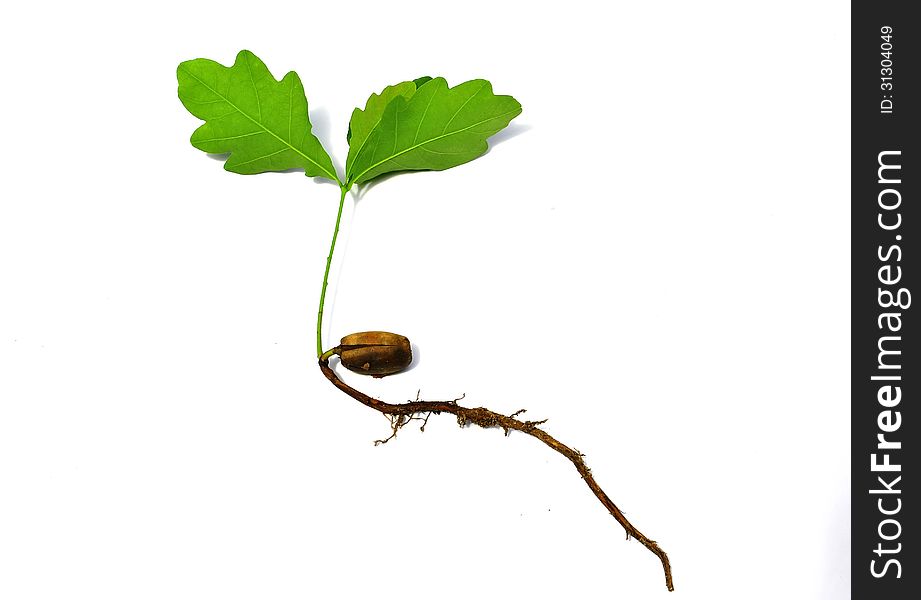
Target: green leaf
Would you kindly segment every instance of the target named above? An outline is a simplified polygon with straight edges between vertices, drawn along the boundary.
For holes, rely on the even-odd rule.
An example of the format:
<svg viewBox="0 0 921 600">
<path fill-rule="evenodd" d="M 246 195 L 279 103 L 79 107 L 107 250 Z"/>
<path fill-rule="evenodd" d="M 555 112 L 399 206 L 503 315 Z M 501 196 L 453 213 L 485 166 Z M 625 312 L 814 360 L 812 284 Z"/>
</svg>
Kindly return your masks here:
<svg viewBox="0 0 921 600">
<path fill-rule="evenodd" d="M 484 80 L 472 80 L 448 89 L 446 79 L 438 77 L 425 83 L 409 98 L 397 95 L 387 104 L 377 124 L 358 148 L 357 135 L 353 134 L 346 177 L 347 185 L 366 182 L 385 173 L 409 170 L 443 170 L 471 161 L 488 150 L 487 138 L 506 127 L 511 120 L 521 112 L 521 106 L 513 97 L 493 94 L 491 84 Z"/>
<path fill-rule="evenodd" d="M 412 81 L 388 86 L 379 94 L 372 94 L 368 99 L 364 110 L 357 108 L 353 111 L 347 134 L 347 140 L 350 146 L 349 153 L 346 164 L 347 172 L 356 154 L 364 146 L 368 135 L 379 122 L 387 105 L 395 98 L 399 96 L 409 99 L 419 87 L 431 80 L 431 77 L 423 76 Z M 353 131 L 358 131 L 358 136 L 353 144 L 352 142 Z"/>
<path fill-rule="evenodd" d="M 190 141 L 194 147 L 209 153 L 231 153 L 223 168 L 229 171 L 246 174 L 301 168 L 310 176 L 338 180 L 332 161 L 317 138 L 312 133 L 303 86 L 297 74 L 289 71 L 281 81 L 276 81 L 263 62 L 247 49 L 237 54 L 233 67 L 228 67 L 207 59 L 196 59 L 183 62 L 178 66 L 179 98 L 190 113 L 205 121 L 193 134 Z"/>
<path fill-rule="evenodd" d="M 370 132 L 378 123 L 387 105 L 397 96 L 409 97 L 416 92 L 416 86 L 414 82 L 409 81 L 385 87 L 380 94 L 373 94 L 368 98 L 364 110 L 355 108 L 350 119 L 347 140 L 351 146 L 361 146 Z"/>
</svg>

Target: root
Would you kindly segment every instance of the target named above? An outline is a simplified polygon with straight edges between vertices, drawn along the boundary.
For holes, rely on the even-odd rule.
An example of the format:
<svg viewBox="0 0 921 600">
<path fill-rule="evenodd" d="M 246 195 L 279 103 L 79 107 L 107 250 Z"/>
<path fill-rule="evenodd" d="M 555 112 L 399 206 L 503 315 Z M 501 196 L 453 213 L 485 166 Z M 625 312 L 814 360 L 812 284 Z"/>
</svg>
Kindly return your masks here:
<svg viewBox="0 0 921 600">
<path fill-rule="evenodd" d="M 392 414 L 384 413 L 390 422 L 391 430 L 391 435 L 385 439 L 375 440 L 373 445 L 377 446 L 386 443 L 396 437 L 398 430 L 403 427 L 411 421 L 423 421 L 419 431 L 424 432 L 429 418 L 433 411 L 427 411 L 424 417 L 416 416 L 416 414 Z M 419 402 L 419 393 L 417 391 L 416 402 Z"/>
<path fill-rule="evenodd" d="M 563 444 L 538 427 L 547 420 L 531 421 L 522 421 L 515 418 L 523 413 L 524 409 L 507 416 L 482 407 L 468 408 L 457 404 L 463 397 L 449 401 L 421 401 L 417 392 L 416 400 L 400 404 L 391 404 L 371 397 L 353 388 L 341 380 L 329 365 L 328 358 L 320 358 L 319 365 L 324 375 L 334 386 L 361 403 L 384 414 L 390 419 L 391 435 L 385 439 L 375 441 L 375 445 L 383 444 L 396 437 L 398 430 L 413 420 L 422 420 L 422 432 L 431 414 L 449 413 L 455 416 L 460 427 L 472 424 L 485 428 L 497 427 L 502 429 L 507 437 L 511 431 L 518 431 L 536 438 L 571 461 L 582 478 L 600 502 L 624 529 L 628 540 L 632 537 L 636 539 L 660 559 L 664 571 L 667 589 L 674 590 L 670 565 L 666 554 L 655 541 L 648 538 L 635 528 L 595 481 L 588 466 L 584 462 L 582 453 Z"/>
</svg>

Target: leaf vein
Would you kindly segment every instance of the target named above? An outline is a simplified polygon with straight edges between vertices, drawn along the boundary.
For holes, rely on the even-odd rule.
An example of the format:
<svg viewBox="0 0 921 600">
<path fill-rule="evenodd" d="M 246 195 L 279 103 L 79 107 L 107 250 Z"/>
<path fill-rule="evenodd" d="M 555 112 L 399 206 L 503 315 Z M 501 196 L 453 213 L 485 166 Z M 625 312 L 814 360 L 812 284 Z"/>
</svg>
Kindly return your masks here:
<svg viewBox="0 0 921 600">
<path fill-rule="evenodd" d="M 249 56 L 251 55 L 247 54 L 245 56 L 245 62 L 250 77 L 251 83 L 256 99 L 256 104 L 258 113 L 258 117 L 260 121 L 262 120 L 261 107 L 261 102 L 258 91 L 256 87 L 252 71 Z"/>
<path fill-rule="evenodd" d="M 470 154 L 470 151 L 464 151 L 448 152 L 432 150 L 424 147 L 420 146 L 420 150 L 434 154 L 443 155 L 455 155 Z"/>
<path fill-rule="evenodd" d="M 479 89 L 466 100 L 455 112 L 449 120 L 445 125 L 442 131 L 442 135 L 446 132 L 448 128 L 453 121 L 474 97 L 475 97 L 486 87 L 487 83 L 485 81 Z"/>
<path fill-rule="evenodd" d="M 287 148 L 283 148 L 277 151 L 242 162 L 233 164 L 233 166 L 237 167 L 255 162 L 281 153 L 290 150 Z"/>
<path fill-rule="evenodd" d="M 220 103 L 225 101 L 221 99 L 208 101 L 198 100 L 191 98 L 184 98 L 183 101 L 186 102 L 190 102 L 196 104 L 215 104 Z"/>
<path fill-rule="evenodd" d="M 418 138 L 419 133 L 427 115 L 429 109 L 436 94 L 437 94 L 438 88 L 435 88 L 435 90 L 430 97 L 429 101 L 421 117 L 414 136 L 412 144 L 415 144 Z"/>
<path fill-rule="evenodd" d="M 223 137 L 219 137 L 197 140 L 196 141 L 200 143 L 222 141 L 230 140 L 248 137 L 256 135 L 260 135 L 266 133 L 265 131 L 258 131 L 239 135 Z"/>
<path fill-rule="evenodd" d="M 287 136 L 290 141 L 291 137 L 291 130 L 293 115 L 293 99 L 294 81 L 293 77 L 289 86 L 289 106 L 288 111 L 289 115 L 288 124 L 288 134 Z"/>
</svg>

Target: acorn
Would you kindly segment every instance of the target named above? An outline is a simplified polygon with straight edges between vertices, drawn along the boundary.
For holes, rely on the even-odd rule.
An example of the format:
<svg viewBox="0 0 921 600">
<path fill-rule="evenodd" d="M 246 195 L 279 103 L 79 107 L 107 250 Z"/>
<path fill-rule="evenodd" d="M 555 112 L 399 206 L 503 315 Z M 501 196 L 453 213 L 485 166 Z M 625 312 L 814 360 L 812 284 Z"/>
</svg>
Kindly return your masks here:
<svg viewBox="0 0 921 600">
<path fill-rule="evenodd" d="M 346 335 L 341 339 L 338 353 L 343 366 L 354 372 L 373 376 L 379 378 L 399 372 L 407 368 L 412 362 L 411 344 L 407 337 L 392 333 L 381 331 L 369 331 Z"/>
</svg>

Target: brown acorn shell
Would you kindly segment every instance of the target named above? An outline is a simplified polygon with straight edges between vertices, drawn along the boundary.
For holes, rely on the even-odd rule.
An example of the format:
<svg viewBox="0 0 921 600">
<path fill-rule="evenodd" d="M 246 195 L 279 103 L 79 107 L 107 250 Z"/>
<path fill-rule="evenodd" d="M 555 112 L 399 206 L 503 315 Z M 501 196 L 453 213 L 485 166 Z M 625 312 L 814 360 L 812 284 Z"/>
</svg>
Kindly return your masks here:
<svg viewBox="0 0 921 600">
<path fill-rule="evenodd" d="M 366 331 L 347 335 L 341 338 L 339 353 L 341 364 L 353 372 L 380 377 L 393 374 L 402 371 L 412 363 L 411 343 L 407 337 L 397 334 L 381 331 Z"/>
</svg>

